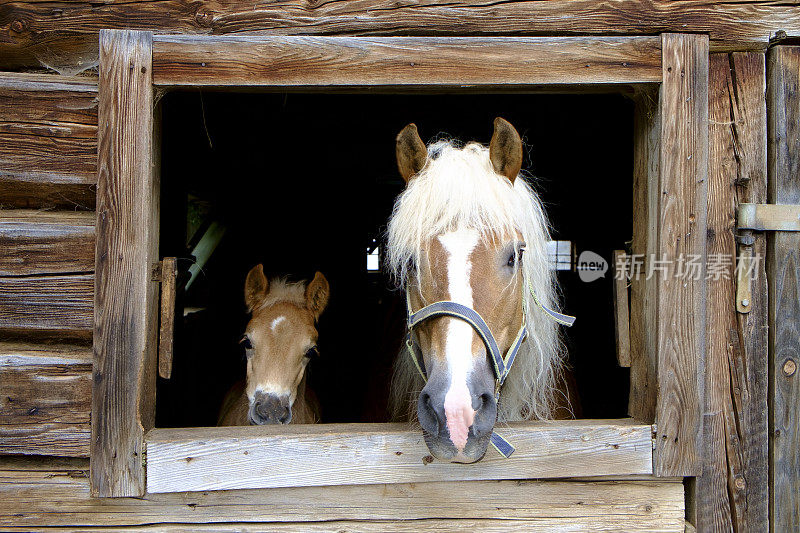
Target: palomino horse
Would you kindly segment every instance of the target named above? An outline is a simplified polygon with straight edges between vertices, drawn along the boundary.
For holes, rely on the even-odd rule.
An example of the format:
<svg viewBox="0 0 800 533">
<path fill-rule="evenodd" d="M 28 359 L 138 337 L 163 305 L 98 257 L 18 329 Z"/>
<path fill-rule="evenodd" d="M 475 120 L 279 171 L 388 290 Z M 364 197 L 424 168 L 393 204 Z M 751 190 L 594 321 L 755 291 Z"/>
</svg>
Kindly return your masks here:
<svg viewBox="0 0 800 533">
<path fill-rule="evenodd" d="M 557 307 L 555 279 L 548 267 L 546 245 L 550 235 L 539 197 L 519 174 L 523 157 L 521 138 L 511 124 L 498 117 L 489 148 L 473 142 L 460 147 L 449 141 L 438 142 L 426 147 L 411 123 L 397 137 L 397 165 L 408 186 L 396 201 L 388 229 L 387 250 L 389 266 L 399 283 L 405 287 L 409 309 L 408 353 L 401 352 L 395 366 L 390 401 L 395 419 L 418 419 L 429 449 L 437 459 L 455 462 L 473 462 L 482 459 L 491 441 L 495 424 L 511 421 L 552 418 L 557 407 L 562 371 L 563 352 L 556 321 L 572 319 L 553 310 Z M 513 354 L 514 365 L 505 367 L 502 354 Z"/>
<path fill-rule="evenodd" d="M 305 369 L 310 360 L 319 356 L 316 324 L 328 301 L 330 289 L 327 279 L 318 271 L 310 283 L 289 283 L 284 279 L 266 279 L 263 270 L 263 265 L 259 264 L 248 273 L 245 285 L 245 302 L 251 317 L 241 342 L 246 350 L 247 364 L 246 382 L 237 383 L 228 393 L 222 407 L 218 426 L 302 423 L 315 423 L 319 421 L 319 406 L 311 389 L 307 387 Z"/>
</svg>

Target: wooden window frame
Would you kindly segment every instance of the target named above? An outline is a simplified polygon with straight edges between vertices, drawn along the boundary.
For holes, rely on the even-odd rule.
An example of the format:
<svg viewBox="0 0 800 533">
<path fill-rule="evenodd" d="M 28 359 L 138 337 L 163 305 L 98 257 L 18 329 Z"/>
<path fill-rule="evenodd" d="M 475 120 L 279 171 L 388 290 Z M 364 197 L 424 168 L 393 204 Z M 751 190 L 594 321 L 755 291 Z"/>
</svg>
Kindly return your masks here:
<svg viewBox="0 0 800 533">
<path fill-rule="evenodd" d="M 508 479 L 641 474 L 688 476 L 700 474 L 705 313 L 705 281 L 654 277 L 631 282 L 631 419 L 528 422 L 511 424 L 501 430 L 518 448 L 510 460 L 489 454 L 476 465 L 431 463 L 420 432 L 395 424 L 349 424 L 273 427 L 154 429 L 158 291 L 152 268 L 158 263 L 159 193 L 157 92 L 184 86 L 275 90 L 494 91 L 516 90 L 625 91 L 636 97 L 633 251 L 673 260 L 684 254 L 700 254 L 705 265 L 706 202 L 708 147 L 708 36 L 671 34 L 647 37 L 420 37 L 154 36 L 151 32 L 109 30 L 100 33 L 97 223 L 91 459 L 91 487 L 94 496 L 138 496 L 150 492 L 430 481 Z"/>
</svg>

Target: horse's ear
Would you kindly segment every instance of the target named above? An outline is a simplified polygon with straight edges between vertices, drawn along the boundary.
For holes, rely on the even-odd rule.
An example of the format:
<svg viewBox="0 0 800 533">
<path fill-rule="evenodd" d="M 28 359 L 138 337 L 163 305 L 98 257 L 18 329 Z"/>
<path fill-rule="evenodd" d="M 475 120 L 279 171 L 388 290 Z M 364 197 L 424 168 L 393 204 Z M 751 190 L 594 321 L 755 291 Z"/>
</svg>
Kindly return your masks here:
<svg viewBox="0 0 800 533">
<path fill-rule="evenodd" d="M 404 180 L 408 183 L 412 177 L 420 171 L 425 164 L 427 157 L 427 150 L 425 145 L 419 136 L 417 128 L 415 124 L 411 123 L 406 126 L 398 135 L 396 139 L 396 155 L 398 168 L 400 173 Z"/>
<path fill-rule="evenodd" d="M 494 170 L 498 173 L 508 178 L 513 184 L 521 169 L 523 158 L 523 152 L 521 139 L 516 129 L 507 121 L 502 118 L 497 117 L 494 122 L 494 132 L 490 144 L 490 157 Z"/>
<path fill-rule="evenodd" d="M 307 306 L 312 312 L 317 320 L 328 304 L 330 292 L 330 287 L 328 282 L 324 275 L 320 272 L 316 272 L 312 281 L 307 285 L 305 293 L 306 303 Z"/>
<path fill-rule="evenodd" d="M 263 302 L 269 290 L 269 282 L 264 273 L 263 264 L 259 264 L 251 269 L 246 277 L 245 288 L 245 302 L 250 313 Z"/>
</svg>

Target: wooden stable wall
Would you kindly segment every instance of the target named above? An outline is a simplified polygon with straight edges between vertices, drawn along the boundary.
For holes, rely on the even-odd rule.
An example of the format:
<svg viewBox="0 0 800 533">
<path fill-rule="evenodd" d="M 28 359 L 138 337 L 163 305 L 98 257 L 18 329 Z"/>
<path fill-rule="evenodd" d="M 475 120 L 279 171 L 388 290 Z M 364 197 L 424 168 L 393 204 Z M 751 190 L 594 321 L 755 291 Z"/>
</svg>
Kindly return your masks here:
<svg viewBox="0 0 800 533">
<path fill-rule="evenodd" d="M 683 507 L 673 505 L 684 487 L 679 480 L 459 482 L 459 492 L 468 505 L 445 498 L 452 487 L 434 483 L 365 486 L 332 491 L 316 488 L 150 495 L 143 498 L 101 500 L 89 498 L 88 463 L 91 398 L 97 126 L 97 79 L 51 74 L 1 73 L 0 78 L 0 455 L 28 455 L 28 459 L 0 457 L 0 528 L 28 531 L 46 525 L 69 527 L 93 524 L 112 526 L 250 521 L 256 523 L 280 518 L 285 529 L 296 528 L 299 521 L 327 519 L 313 524 L 316 529 L 398 529 L 388 508 L 403 508 L 406 530 L 443 528 L 456 518 L 467 519 L 460 526 L 494 530 L 507 528 L 652 530 L 655 521 L 672 531 L 682 528 Z M 410 3 L 381 0 L 325 3 L 285 0 L 271 3 L 141 2 L 59 3 L 17 2 L 0 6 L 0 70 L 53 68 L 72 73 L 96 64 L 99 29 L 127 27 L 196 34 L 215 34 L 260 31 L 274 34 L 449 35 L 655 35 L 664 31 L 708 33 L 710 40 L 709 86 L 708 253 L 767 254 L 767 235 L 753 232 L 736 241 L 734 210 L 736 202 L 767 202 L 767 161 L 769 161 L 770 201 L 797 203 L 798 120 L 798 48 L 780 46 L 769 50 L 770 69 L 764 57 L 771 38 L 800 36 L 800 10 L 796 5 L 756 0 L 722 4 L 702 0 L 604 3 L 592 0 L 514 1 L 482 6 L 430 0 Z M 772 262 L 768 302 L 766 270 L 762 262 L 751 285 L 750 312 L 737 312 L 734 280 L 710 280 L 705 295 L 707 310 L 702 475 L 689 481 L 687 516 L 702 531 L 765 531 L 768 517 L 776 531 L 800 530 L 798 459 L 797 284 L 796 237 L 780 236 L 769 251 Z M 646 288 L 634 286 L 632 305 L 646 305 Z M 656 124 L 640 124 L 644 134 Z M 377 522 L 358 522 L 367 515 Z M 648 157 L 637 153 L 640 166 Z"/>
<path fill-rule="evenodd" d="M 92 356 L 90 345 L 93 313 L 94 251 L 97 115 L 97 85 L 94 79 L 32 74 L 0 75 L 0 275 L 0 454 L 27 454 L 86 457 L 89 453 Z"/>
</svg>

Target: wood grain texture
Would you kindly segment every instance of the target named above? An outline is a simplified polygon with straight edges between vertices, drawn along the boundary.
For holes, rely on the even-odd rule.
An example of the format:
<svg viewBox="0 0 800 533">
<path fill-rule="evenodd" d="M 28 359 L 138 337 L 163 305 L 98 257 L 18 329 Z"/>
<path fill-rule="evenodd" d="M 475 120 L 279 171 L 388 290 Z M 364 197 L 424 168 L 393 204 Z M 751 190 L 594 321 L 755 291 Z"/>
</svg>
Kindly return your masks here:
<svg viewBox="0 0 800 533">
<path fill-rule="evenodd" d="M 637 420 L 651 424 L 655 418 L 658 387 L 657 382 L 657 344 L 659 323 L 657 312 L 657 277 L 647 275 L 648 258 L 654 257 L 657 248 L 659 180 L 660 161 L 661 108 L 658 104 L 660 99 L 659 91 L 647 90 L 637 92 L 635 100 L 634 130 L 633 223 L 631 270 L 630 318 L 631 360 L 630 390 L 628 414 Z"/>
<path fill-rule="evenodd" d="M 0 348 L 0 454 L 27 454 L 57 456 L 88 457 L 90 433 L 91 375 L 91 349 L 79 346 L 39 344 L 35 345 L 3 342 Z"/>
<path fill-rule="evenodd" d="M 62 2 L 56 7 L 39 1 L 15 2 L 4 5 L 0 10 L 0 67 L 6 70 L 45 65 L 66 71 L 73 71 L 95 65 L 98 55 L 98 34 L 100 30 L 133 28 L 163 33 L 183 33 L 205 35 L 258 32 L 279 35 L 527 35 L 656 35 L 660 33 L 690 31 L 709 35 L 715 50 L 765 49 L 770 38 L 781 30 L 790 35 L 800 35 L 800 15 L 794 5 L 763 0 L 747 0 L 722 4 L 709 0 L 669 1 L 623 0 L 611 3 L 588 0 L 558 0 L 543 2 L 520 0 L 489 4 L 444 0 L 401 1 L 379 0 L 361 0 L 357 2 L 309 2 L 305 0 L 279 0 L 266 4 L 252 0 L 231 3 L 213 0 L 190 4 L 176 0 L 145 0 L 121 3 L 105 0 L 90 4 L 72 1 Z"/>
<path fill-rule="evenodd" d="M 656 37 L 514 37 L 382 37 L 226 36 L 201 37 L 154 36 L 153 52 L 154 84 L 167 86 L 184 85 L 245 85 L 301 87 L 326 86 L 413 86 L 429 85 L 451 87 L 472 86 L 515 86 L 553 84 L 615 84 L 657 82 L 661 79 L 660 39 Z"/>
<path fill-rule="evenodd" d="M 568 421 L 513 424 L 499 430 L 517 449 L 512 459 L 506 460 L 491 449 L 483 460 L 471 465 L 431 462 L 421 432 L 400 424 L 299 425 L 295 427 L 251 427 L 153 430 L 147 436 L 147 483 L 149 492 L 166 492 L 184 490 L 221 490 L 235 488 L 273 488 L 278 487 L 492 479 L 510 479 L 648 473 L 652 471 L 651 426 L 622 421 Z"/>
<path fill-rule="evenodd" d="M 93 494 L 101 496 L 137 496 L 144 493 L 143 446 L 144 431 L 153 425 L 157 332 L 157 283 L 151 280 L 152 265 L 157 261 L 159 187 L 152 169 L 153 103 L 151 57 L 152 43 L 150 34 L 144 32 L 110 31 L 101 33 L 101 65 L 99 79 L 99 132 L 96 273 L 94 309 L 94 377 L 93 381 L 91 470 Z"/>
<path fill-rule="evenodd" d="M 736 313 L 736 276 L 733 262 L 737 255 L 735 233 L 736 205 L 758 188 L 763 192 L 766 181 L 766 146 L 765 61 L 762 53 L 711 54 L 709 72 L 709 180 L 707 250 L 709 263 L 723 264 L 726 268 L 707 279 L 707 340 L 705 384 L 703 475 L 696 480 L 693 523 L 702 531 L 765 531 L 768 523 L 767 405 L 765 345 L 763 341 L 763 329 L 747 326 L 765 320 L 763 261 L 751 282 L 754 286 L 748 313 L 743 315 Z M 753 334 L 761 337 L 760 348 L 753 346 Z"/>
<path fill-rule="evenodd" d="M 88 331 L 92 329 L 94 276 L 90 274 L 0 277 L 0 333 L 4 330 L 17 330 Z"/>
<path fill-rule="evenodd" d="M 612 285 L 614 308 L 615 333 L 617 362 L 622 367 L 630 367 L 630 325 L 629 312 L 628 279 L 620 276 L 618 280 L 616 275 Z M 625 264 L 626 258 L 625 250 L 615 250 L 613 253 L 613 265 Z"/>
<path fill-rule="evenodd" d="M 660 103 L 662 109 L 659 196 L 658 244 L 654 261 L 668 261 L 668 272 L 660 272 L 654 268 L 658 281 L 657 315 L 659 320 L 658 335 L 658 397 L 656 415 L 657 432 L 654 470 L 657 475 L 697 475 L 701 473 L 703 376 L 704 372 L 706 299 L 705 294 L 706 216 L 708 161 L 708 38 L 698 35 L 664 34 L 662 45 L 664 66 Z M 682 263 L 687 266 L 693 257 L 700 262 L 701 270 L 698 276 L 687 269 L 685 276 L 678 270 Z"/>
<path fill-rule="evenodd" d="M 771 483 L 770 525 L 773 531 L 797 531 L 800 527 L 800 373 L 798 369 L 800 360 L 800 233 L 776 232 L 772 236 L 767 259 L 769 278 L 769 352 L 771 393 L 770 447 Z M 777 46 L 768 52 L 768 199 L 771 204 L 800 204 L 800 46 Z"/>
<path fill-rule="evenodd" d="M 11 276 L 58 273 L 92 272 L 94 268 L 95 242 L 94 230 L 95 222 L 95 214 L 91 212 L 45 212 L 26 210 L 0 211 L 0 248 L 4 250 L 0 258 L 0 276 Z"/>
<path fill-rule="evenodd" d="M 410 525 L 425 519 L 451 520 L 456 519 L 488 520 L 501 519 L 509 523 L 528 523 L 548 530 L 615 531 L 683 531 L 683 486 L 681 480 L 599 481 L 545 481 L 537 480 L 460 482 L 455 491 L 453 483 L 425 483 L 198 492 L 145 495 L 141 498 L 93 498 L 89 497 L 88 460 L 42 460 L 34 462 L 0 457 L 0 526 L 4 531 L 14 526 L 30 530 L 41 527 L 120 526 L 140 527 L 150 524 L 173 524 L 194 529 L 202 524 L 216 524 L 221 528 L 235 521 L 240 529 L 251 523 L 260 524 L 259 530 L 272 530 L 280 523 L 292 524 L 295 530 L 305 530 L 306 522 L 317 528 L 322 521 L 363 519 L 404 521 Z M 363 521 L 366 528 L 373 522 Z"/>
<path fill-rule="evenodd" d="M 172 370 L 175 326 L 177 269 L 175 257 L 165 257 L 161 262 L 160 322 L 158 347 L 158 368 L 160 378 L 170 379 Z"/>
<path fill-rule="evenodd" d="M 0 73 L 0 206 L 23 208 L 63 207 L 94 210 L 94 185 L 96 181 L 97 85 L 94 79 L 30 74 Z"/>
</svg>

